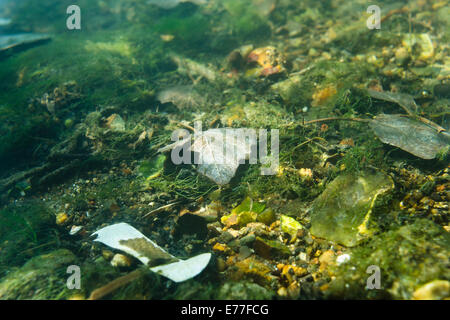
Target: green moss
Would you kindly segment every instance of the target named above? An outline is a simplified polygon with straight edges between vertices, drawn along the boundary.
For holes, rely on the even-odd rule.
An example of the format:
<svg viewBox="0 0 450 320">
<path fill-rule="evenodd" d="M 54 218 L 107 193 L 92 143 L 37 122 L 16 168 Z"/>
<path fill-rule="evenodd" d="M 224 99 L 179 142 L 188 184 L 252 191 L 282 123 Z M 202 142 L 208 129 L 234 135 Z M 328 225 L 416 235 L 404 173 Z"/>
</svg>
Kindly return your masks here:
<svg viewBox="0 0 450 320">
<path fill-rule="evenodd" d="M 260 39 L 266 37 L 270 34 L 270 28 L 267 23 L 267 22 L 257 11 L 252 5 L 238 0 L 227 0 L 222 3 L 229 14 L 230 15 L 225 17 L 225 21 L 228 23 L 230 28 L 237 37 L 244 40 L 252 38 L 253 39 Z"/>
<path fill-rule="evenodd" d="M 155 178 L 161 174 L 164 166 L 164 162 L 166 161 L 166 156 L 164 155 L 159 155 L 150 160 L 146 160 L 142 161 L 140 166 L 139 167 L 139 174 L 143 175 L 146 179 L 150 180 L 154 178 Z"/>
<path fill-rule="evenodd" d="M 334 270 L 335 279 L 331 284 L 327 296 L 341 299 L 345 298 L 349 299 L 378 298 L 411 299 L 413 293 L 419 286 L 436 279 L 450 280 L 450 273 L 447 267 L 450 244 L 450 235 L 441 227 L 426 219 L 419 219 L 409 224 L 399 227 L 394 227 L 389 231 L 375 237 L 370 241 L 359 247 L 352 250 L 350 262 L 344 264 Z M 365 272 L 370 265 L 380 266 L 381 272 L 381 290 L 365 290 L 367 277 L 371 276 Z"/>
<path fill-rule="evenodd" d="M 239 281 L 241 282 L 227 282 L 222 285 L 219 290 L 216 298 L 222 300 L 269 300 L 275 298 L 275 293 L 270 291 L 263 287 L 255 283 L 247 282 Z"/>
<path fill-rule="evenodd" d="M 143 188 L 159 190 L 157 191 L 176 195 L 185 199 L 195 200 L 217 189 L 218 187 L 207 179 L 197 173 L 193 168 L 182 166 L 177 166 L 177 168 L 170 168 L 160 176 L 143 182 Z"/>
<path fill-rule="evenodd" d="M 10 205 L 0 210 L 0 250 L 2 254 L 0 256 L 0 275 L 8 268 L 22 264 L 29 257 L 46 251 L 51 247 L 53 248 L 58 245 L 59 241 L 57 237 L 56 232 L 53 228 L 55 219 L 54 214 L 44 205 L 37 201 L 32 201 L 17 205 Z"/>
<path fill-rule="evenodd" d="M 207 41 L 210 28 L 210 20 L 200 13 L 196 13 L 187 17 L 180 16 L 179 14 L 171 14 L 171 15 L 162 17 L 154 26 L 155 31 L 160 34 L 169 34 L 175 37 L 174 38 L 173 42 L 179 45 L 186 47 L 204 46 L 209 42 Z"/>
<path fill-rule="evenodd" d="M 69 276 L 66 271 L 69 266 L 76 263 L 76 259 L 73 253 L 65 249 L 60 249 L 47 254 L 37 256 L 27 262 L 24 266 L 2 278 L 0 282 L 0 299 L 5 300 L 10 300 L 33 299 L 37 300 L 56 299 L 64 299 L 75 293 L 75 291 L 69 290 L 66 284 L 66 280 Z"/>
<path fill-rule="evenodd" d="M 382 165 L 384 162 L 384 155 L 382 151 L 382 147 L 381 143 L 377 140 L 373 139 L 372 141 L 368 140 L 364 145 L 360 146 L 355 146 L 349 149 L 345 153 L 342 159 L 338 161 L 337 165 L 346 172 L 351 173 L 357 173 L 371 167 L 383 167 Z"/>
<path fill-rule="evenodd" d="M 267 259 L 272 259 L 275 257 L 289 257 L 292 253 L 288 247 L 281 242 L 277 240 L 263 239 L 265 238 L 257 237 L 253 246 L 256 252 Z"/>
</svg>

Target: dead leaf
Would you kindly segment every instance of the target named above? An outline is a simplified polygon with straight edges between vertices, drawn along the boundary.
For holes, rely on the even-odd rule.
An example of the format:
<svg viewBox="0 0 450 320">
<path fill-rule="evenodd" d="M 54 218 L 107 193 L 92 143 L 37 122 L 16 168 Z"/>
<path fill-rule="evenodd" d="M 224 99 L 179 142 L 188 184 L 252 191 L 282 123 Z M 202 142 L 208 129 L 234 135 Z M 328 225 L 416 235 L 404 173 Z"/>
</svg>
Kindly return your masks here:
<svg viewBox="0 0 450 320">
<path fill-rule="evenodd" d="M 375 117 L 369 124 L 380 140 L 384 143 L 395 146 L 416 156 L 423 159 L 433 159 L 442 151 L 449 147 L 449 141 L 444 135 L 439 133 L 433 128 L 422 122 L 399 115 L 392 115 L 382 114 Z"/>
</svg>

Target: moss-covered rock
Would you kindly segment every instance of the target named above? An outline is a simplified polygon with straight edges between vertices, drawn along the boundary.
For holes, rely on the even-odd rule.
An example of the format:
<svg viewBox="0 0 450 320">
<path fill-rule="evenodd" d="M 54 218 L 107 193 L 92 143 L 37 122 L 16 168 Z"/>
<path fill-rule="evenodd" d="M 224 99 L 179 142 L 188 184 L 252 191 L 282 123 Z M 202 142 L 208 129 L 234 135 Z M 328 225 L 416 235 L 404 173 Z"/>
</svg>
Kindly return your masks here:
<svg viewBox="0 0 450 320">
<path fill-rule="evenodd" d="M 338 266 L 332 272 L 335 278 L 330 284 L 329 289 L 325 292 L 328 297 L 358 299 L 375 298 L 412 299 L 415 291 L 418 296 L 424 296 L 418 290 L 428 283 L 435 280 L 448 281 L 450 277 L 450 269 L 448 268 L 450 252 L 450 234 L 438 225 L 426 219 L 418 219 L 414 223 L 397 228 L 375 237 L 364 245 L 353 249 L 349 261 Z M 372 275 L 366 269 L 372 265 L 379 266 L 381 289 L 366 290 L 367 279 Z M 440 289 L 438 294 L 427 294 L 425 296 L 444 297 Z"/>
<path fill-rule="evenodd" d="M 248 282 L 226 282 L 220 289 L 217 298 L 221 300 L 265 300 L 272 299 L 275 294 L 263 287 L 257 284 Z"/>
<path fill-rule="evenodd" d="M 75 292 L 67 288 L 66 281 L 70 275 L 66 273 L 68 267 L 76 262 L 76 256 L 68 250 L 64 249 L 60 249 L 47 254 L 34 257 L 18 270 L 10 273 L 0 281 L 0 299 L 6 300 L 29 299 L 39 300 L 44 299 L 62 299 L 68 297 Z"/>
<path fill-rule="evenodd" d="M 261 256 L 267 259 L 271 259 L 275 257 L 287 257 L 292 254 L 288 247 L 279 241 L 277 240 L 269 240 L 257 236 L 253 246 L 256 252 Z"/>
<path fill-rule="evenodd" d="M 18 266 L 22 264 L 29 258 L 46 250 L 50 246 L 56 244 L 55 232 L 51 228 L 56 227 L 54 214 L 48 207 L 37 201 L 31 201 L 20 204 L 12 204 L 0 210 L 0 277 L 4 268 L 7 269 L 12 266 Z"/>
</svg>

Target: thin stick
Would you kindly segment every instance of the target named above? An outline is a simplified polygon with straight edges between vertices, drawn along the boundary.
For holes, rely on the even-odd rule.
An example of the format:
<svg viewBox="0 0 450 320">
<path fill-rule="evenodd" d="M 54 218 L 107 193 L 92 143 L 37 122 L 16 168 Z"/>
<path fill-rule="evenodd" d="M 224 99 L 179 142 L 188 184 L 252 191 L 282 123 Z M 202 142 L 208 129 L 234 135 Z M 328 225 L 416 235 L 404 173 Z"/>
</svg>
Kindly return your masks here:
<svg viewBox="0 0 450 320">
<path fill-rule="evenodd" d="M 140 268 L 124 276 L 115 279 L 104 286 L 97 289 L 92 292 L 88 299 L 89 300 L 98 300 L 106 296 L 119 288 L 124 286 L 128 284 L 134 280 L 142 276 L 143 272 Z"/>
<path fill-rule="evenodd" d="M 178 121 L 172 120 L 171 121 L 171 122 L 176 124 L 189 130 L 195 133 L 196 131 L 196 129 L 195 128 L 191 126 Z"/>
<path fill-rule="evenodd" d="M 175 205 L 179 203 L 180 202 L 174 202 L 160 207 L 156 209 L 151 211 L 143 216 L 142 219 L 143 219 L 151 215 L 156 214 Z"/>
<path fill-rule="evenodd" d="M 333 117 L 328 117 L 330 118 L 326 118 L 311 120 L 303 123 L 303 125 L 307 125 L 316 123 L 334 121 L 339 121 L 341 120 L 346 121 L 366 122 L 365 123 L 372 121 L 370 119 L 352 118 Z"/>
<path fill-rule="evenodd" d="M 382 23 L 388 19 L 393 15 L 403 13 L 408 12 L 408 8 L 406 6 L 399 9 L 396 9 L 392 10 L 385 15 L 381 20 L 381 24 Z"/>
</svg>

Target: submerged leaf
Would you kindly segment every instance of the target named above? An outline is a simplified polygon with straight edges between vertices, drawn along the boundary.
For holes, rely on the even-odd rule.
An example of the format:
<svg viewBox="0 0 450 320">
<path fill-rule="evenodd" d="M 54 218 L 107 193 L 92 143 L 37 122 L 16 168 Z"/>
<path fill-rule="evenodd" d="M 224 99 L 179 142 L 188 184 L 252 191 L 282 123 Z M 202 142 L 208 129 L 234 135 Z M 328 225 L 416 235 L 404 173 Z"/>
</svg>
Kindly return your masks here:
<svg viewBox="0 0 450 320">
<path fill-rule="evenodd" d="M 413 97 L 407 94 L 388 92 L 381 92 L 369 89 L 368 88 L 368 93 L 370 97 L 381 100 L 396 103 L 400 105 L 407 113 L 411 115 L 413 110 L 417 112 L 417 105 L 415 102 Z"/>
<path fill-rule="evenodd" d="M 192 146 L 192 151 L 197 153 L 198 157 L 198 171 L 220 185 L 227 184 L 234 176 L 239 165 L 249 158 L 252 151 L 257 144 L 256 136 L 248 135 L 242 132 L 244 134 L 236 134 L 237 130 L 217 129 L 210 129 L 197 135 Z"/>
<path fill-rule="evenodd" d="M 161 103 L 171 103 L 175 105 L 179 109 L 191 108 L 200 106 L 207 101 L 195 91 L 194 92 L 193 86 L 176 86 L 174 87 L 168 88 L 158 93 L 157 98 Z"/>
<path fill-rule="evenodd" d="M 446 148 L 449 146 L 449 141 L 441 134 L 429 126 L 419 121 L 408 118 L 398 115 L 392 115 L 382 114 L 377 116 L 370 122 L 370 126 L 378 137 L 383 143 L 389 144 L 397 147 L 414 155 L 423 159 L 433 159 Z"/>
</svg>

